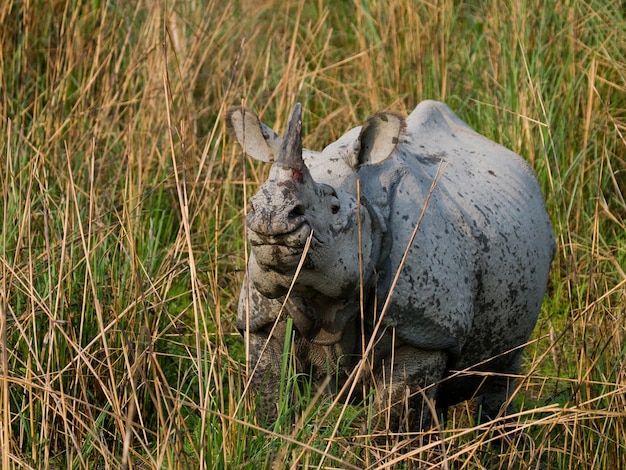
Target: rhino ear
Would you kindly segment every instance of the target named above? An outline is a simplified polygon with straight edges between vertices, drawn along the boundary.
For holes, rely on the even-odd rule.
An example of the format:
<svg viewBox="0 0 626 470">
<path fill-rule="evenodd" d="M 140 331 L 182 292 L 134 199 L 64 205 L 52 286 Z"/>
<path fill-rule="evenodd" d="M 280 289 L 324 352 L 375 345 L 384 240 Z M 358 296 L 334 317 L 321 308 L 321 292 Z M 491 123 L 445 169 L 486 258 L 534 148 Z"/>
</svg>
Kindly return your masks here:
<svg viewBox="0 0 626 470">
<path fill-rule="evenodd" d="M 401 134 L 405 127 L 405 121 L 400 115 L 388 112 L 376 114 L 367 120 L 362 127 L 360 134 L 355 144 L 355 153 L 356 161 L 354 162 L 356 167 L 367 164 L 374 164 L 379 163 L 387 159 L 395 149 L 399 141 Z"/>
<path fill-rule="evenodd" d="M 246 154 L 255 159 L 266 162 L 273 162 L 279 154 L 283 139 L 270 128 L 261 122 L 253 111 L 247 109 L 242 107 L 228 109 L 226 116 L 227 127 L 236 138 Z"/>
</svg>

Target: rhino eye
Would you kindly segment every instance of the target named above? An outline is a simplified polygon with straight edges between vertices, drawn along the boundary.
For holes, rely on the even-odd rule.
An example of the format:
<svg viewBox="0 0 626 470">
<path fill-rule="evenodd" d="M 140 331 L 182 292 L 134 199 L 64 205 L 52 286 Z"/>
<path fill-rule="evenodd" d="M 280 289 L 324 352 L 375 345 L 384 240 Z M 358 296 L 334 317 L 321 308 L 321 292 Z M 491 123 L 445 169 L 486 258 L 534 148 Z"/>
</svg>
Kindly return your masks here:
<svg viewBox="0 0 626 470">
<path fill-rule="evenodd" d="M 332 214 L 336 214 L 339 212 L 340 208 L 340 204 L 335 189 L 329 186 L 325 187 L 326 192 L 326 196 L 330 196 L 331 206 L 331 212 Z"/>
</svg>

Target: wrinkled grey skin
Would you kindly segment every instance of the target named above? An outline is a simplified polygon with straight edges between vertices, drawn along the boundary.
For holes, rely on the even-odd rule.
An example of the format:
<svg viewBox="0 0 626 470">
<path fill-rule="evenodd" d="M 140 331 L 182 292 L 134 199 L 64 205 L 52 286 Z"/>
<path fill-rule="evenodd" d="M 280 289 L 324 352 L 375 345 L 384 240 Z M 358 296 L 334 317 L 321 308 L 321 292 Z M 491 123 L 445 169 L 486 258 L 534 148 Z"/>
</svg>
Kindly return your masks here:
<svg viewBox="0 0 626 470">
<path fill-rule="evenodd" d="M 519 156 L 473 131 L 443 103 L 425 100 L 405 121 L 394 113 L 379 113 L 318 153 L 301 148 L 301 105 L 295 107 L 284 139 L 262 124 L 251 111 L 239 108 L 229 110 L 227 123 L 248 156 L 272 163 L 268 179 L 252 199 L 247 221 L 247 235 L 252 248 L 239 305 L 238 327 L 248 338 L 252 390 L 258 395 L 257 414 L 266 423 L 276 419 L 280 370 L 287 318 L 293 319 L 297 367 L 320 382 L 330 374 L 332 390 L 337 391 L 360 361 L 363 348 L 368 344 L 406 249 L 411 246 L 384 314 L 368 370 L 359 378 L 365 385 L 377 387 L 378 428 L 418 429 L 430 426 L 432 417 L 422 397 L 434 399 L 438 410 L 471 397 L 478 397 L 483 419 L 495 417 L 512 390 L 507 377 L 465 374 L 453 376 L 452 371 L 468 369 L 499 374 L 518 374 L 522 349 L 534 328 L 544 294 L 556 245 L 539 185 L 530 167 Z M 309 238 L 311 243 L 295 282 L 294 276 Z M 424 215 L 412 245 L 410 240 L 424 206 Z M 362 335 L 360 307 L 361 284 L 365 330 Z M 438 170 L 441 174 L 427 204 L 427 197 Z M 360 201 L 357 197 L 357 180 L 360 184 Z"/>
</svg>

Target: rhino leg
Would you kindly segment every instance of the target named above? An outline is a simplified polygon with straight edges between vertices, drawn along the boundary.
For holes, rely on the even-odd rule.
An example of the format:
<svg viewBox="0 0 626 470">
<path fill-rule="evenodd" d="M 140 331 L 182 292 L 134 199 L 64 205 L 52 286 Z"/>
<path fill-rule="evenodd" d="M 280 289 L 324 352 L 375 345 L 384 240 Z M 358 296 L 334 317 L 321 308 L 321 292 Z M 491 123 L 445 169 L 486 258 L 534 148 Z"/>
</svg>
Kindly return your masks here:
<svg viewBox="0 0 626 470">
<path fill-rule="evenodd" d="M 507 378 L 500 378 L 498 387 L 491 391 L 484 393 L 477 398 L 478 409 L 476 418 L 477 422 L 487 422 L 492 420 L 497 417 L 500 412 L 503 405 L 507 400 L 509 395 L 509 387 L 513 385 Z M 504 414 L 505 416 L 514 412 L 512 405 L 509 405 Z"/>
<path fill-rule="evenodd" d="M 373 429 L 387 429 L 403 431 L 428 429 L 432 426 L 432 418 L 431 407 L 423 399 L 434 400 L 437 390 L 437 383 L 445 374 L 448 357 L 447 353 L 440 351 L 425 351 L 406 344 L 396 348 L 385 364 L 376 378 L 376 410 L 373 416 Z"/>
<path fill-rule="evenodd" d="M 485 422 L 493 420 L 500 414 L 508 415 L 514 413 L 514 409 L 511 403 L 503 413 L 502 408 L 513 392 L 515 387 L 515 379 L 507 376 L 493 376 L 488 378 L 486 382 L 481 388 L 479 392 L 480 394 L 477 398 L 478 409 L 476 418 L 477 422 Z M 519 371 L 519 366 L 510 369 L 504 372 L 510 374 L 517 374 Z"/>
<path fill-rule="evenodd" d="M 256 400 L 256 416 L 259 423 L 266 426 L 274 423 L 278 417 L 278 405 L 280 396 L 281 368 L 283 347 L 282 342 L 273 337 L 268 340 L 268 336 L 264 334 L 250 333 L 249 338 L 249 350 L 248 365 L 250 377 L 250 389 Z"/>
<path fill-rule="evenodd" d="M 515 412 L 511 404 L 504 411 L 502 408 L 514 391 L 516 379 L 512 376 L 519 374 L 521 352 L 504 356 L 495 361 L 478 367 L 469 367 L 465 364 L 453 364 L 451 369 L 461 371 L 468 369 L 468 373 L 463 373 L 449 377 L 441 384 L 438 390 L 437 403 L 439 407 L 446 408 L 466 400 L 474 399 L 477 406 L 475 417 L 477 423 L 483 423 L 493 420 L 499 415 L 507 415 Z"/>
</svg>

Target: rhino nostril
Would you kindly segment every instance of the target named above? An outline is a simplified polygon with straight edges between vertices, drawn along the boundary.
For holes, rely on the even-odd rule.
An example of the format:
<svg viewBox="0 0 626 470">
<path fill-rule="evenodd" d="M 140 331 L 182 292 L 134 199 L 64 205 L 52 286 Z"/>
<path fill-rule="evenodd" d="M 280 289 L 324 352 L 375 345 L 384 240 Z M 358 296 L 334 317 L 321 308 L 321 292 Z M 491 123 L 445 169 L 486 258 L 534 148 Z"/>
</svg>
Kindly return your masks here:
<svg viewBox="0 0 626 470">
<path fill-rule="evenodd" d="M 291 218 L 289 219 L 298 217 L 304 215 L 305 211 L 304 205 L 300 204 L 298 204 L 289 212 L 288 217 Z"/>
</svg>

